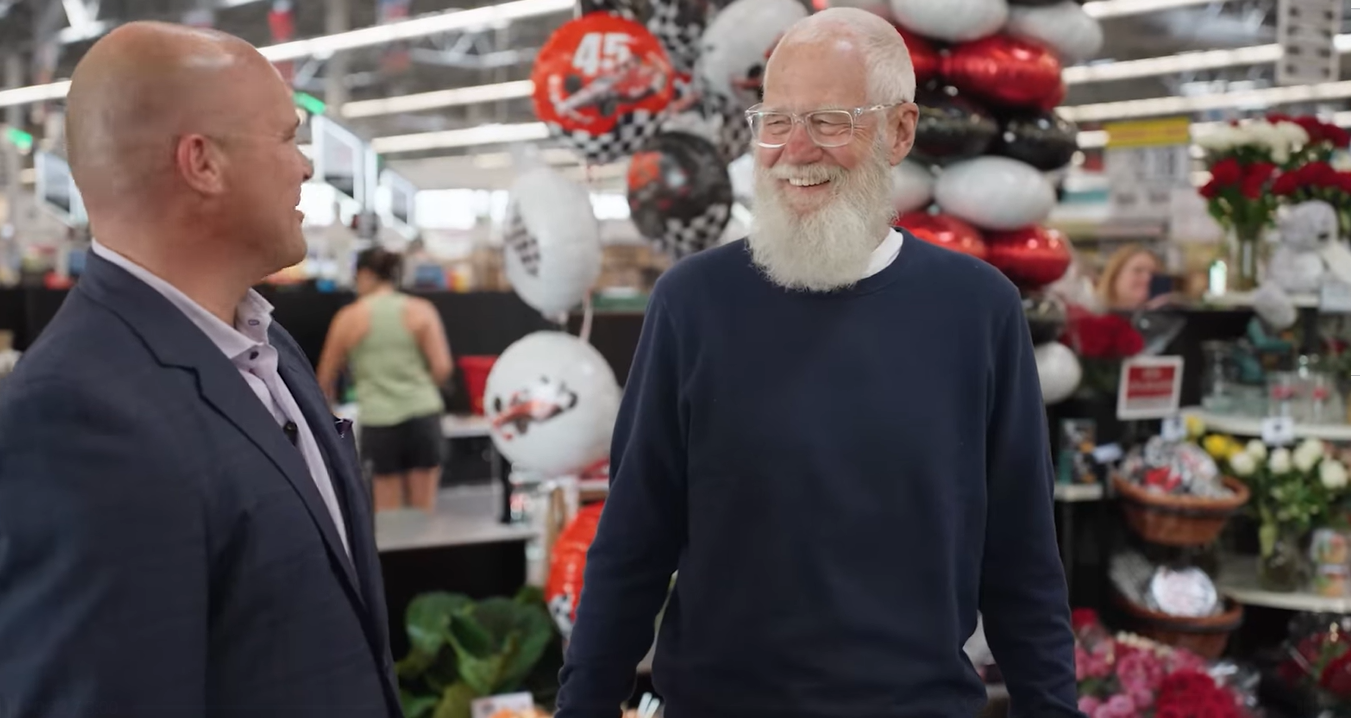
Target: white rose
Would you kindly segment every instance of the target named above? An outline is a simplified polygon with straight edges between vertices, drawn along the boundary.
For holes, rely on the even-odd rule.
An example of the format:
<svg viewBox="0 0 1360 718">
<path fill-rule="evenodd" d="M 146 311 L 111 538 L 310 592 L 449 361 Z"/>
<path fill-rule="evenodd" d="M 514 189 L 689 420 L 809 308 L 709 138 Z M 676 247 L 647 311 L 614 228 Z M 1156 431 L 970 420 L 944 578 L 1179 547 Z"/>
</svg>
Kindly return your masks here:
<svg viewBox="0 0 1360 718">
<path fill-rule="evenodd" d="M 1282 137 L 1271 123 L 1262 121 L 1249 121 L 1240 123 L 1238 127 L 1241 138 L 1237 144 L 1252 144 L 1267 148 L 1272 147 L 1280 143 Z"/>
<path fill-rule="evenodd" d="M 1241 477 L 1246 477 L 1255 473 L 1258 467 L 1258 461 L 1252 454 L 1247 451 L 1241 451 L 1231 456 L 1229 460 L 1230 467 L 1236 476 Z"/>
<path fill-rule="evenodd" d="M 1309 136 L 1306 130 L 1298 124 L 1292 122 L 1282 121 L 1274 124 L 1277 132 L 1287 140 L 1292 146 L 1301 146 L 1306 144 L 1309 140 Z"/>
<path fill-rule="evenodd" d="M 1277 448 L 1270 454 L 1268 466 L 1271 472 L 1277 475 L 1282 475 L 1288 473 L 1291 468 L 1291 455 L 1288 449 L 1282 448 Z"/>
<path fill-rule="evenodd" d="M 1292 154 L 1292 149 L 1288 144 L 1278 143 L 1271 146 L 1271 161 L 1277 164 L 1283 164 L 1287 162 Z"/>
<path fill-rule="evenodd" d="M 1253 439 L 1246 444 L 1245 451 L 1258 461 L 1262 461 L 1266 459 L 1268 455 L 1268 450 L 1264 442 L 1259 439 Z"/>
<path fill-rule="evenodd" d="M 1292 461 L 1295 468 L 1302 472 L 1308 472 L 1322 459 L 1324 450 L 1321 444 L 1315 440 L 1309 440 L 1298 445 L 1293 452 Z"/>
<path fill-rule="evenodd" d="M 1349 478 L 1348 472 L 1345 466 L 1341 462 L 1330 459 L 1322 462 L 1319 470 L 1321 483 L 1328 489 L 1338 489 L 1343 488 L 1348 484 Z"/>
</svg>

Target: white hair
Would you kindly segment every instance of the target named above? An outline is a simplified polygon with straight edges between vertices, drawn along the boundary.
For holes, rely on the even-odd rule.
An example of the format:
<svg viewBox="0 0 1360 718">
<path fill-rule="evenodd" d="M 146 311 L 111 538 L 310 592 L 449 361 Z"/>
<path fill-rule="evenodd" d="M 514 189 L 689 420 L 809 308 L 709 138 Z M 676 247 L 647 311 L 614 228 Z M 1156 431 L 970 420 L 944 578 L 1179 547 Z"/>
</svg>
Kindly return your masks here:
<svg viewBox="0 0 1360 718">
<path fill-rule="evenodd" d="M 798 21 L 782 37 L 775 50 L 785 43 L 803 43 L 848 38 L 855 42 L 863 53 L 866 65 L 868 100 L 872 104 L 914 101 L 916 78 L 910 54 L 902 36 L 890 22 L 875 14 L 858 8 L 837 7 L 823 10 Z"/>
</svg>

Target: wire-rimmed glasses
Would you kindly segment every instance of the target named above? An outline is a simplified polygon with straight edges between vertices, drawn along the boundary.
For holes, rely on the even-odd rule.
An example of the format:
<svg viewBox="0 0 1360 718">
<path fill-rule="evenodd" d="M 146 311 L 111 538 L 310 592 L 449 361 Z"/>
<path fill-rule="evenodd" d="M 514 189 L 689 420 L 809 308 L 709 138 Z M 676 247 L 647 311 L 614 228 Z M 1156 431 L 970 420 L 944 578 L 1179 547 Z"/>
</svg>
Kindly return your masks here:
<svg viewBox="0 0 1360 718">
<path fill-rule="evenodd" d="M 837 148 L 849 144 L 862 116 L 868 113 L 892 108 L 905 103 L 898 102 L 846 109 L 823 109 L 800 113 L 764 110 L 758 105 L 747 110 L 745 114 L 756 144 L 765 148 L 779 148 L 784 146 L 792 135 L 795 125 L 803 124 L 811 140 L 822 148 Z"/>
</svg>

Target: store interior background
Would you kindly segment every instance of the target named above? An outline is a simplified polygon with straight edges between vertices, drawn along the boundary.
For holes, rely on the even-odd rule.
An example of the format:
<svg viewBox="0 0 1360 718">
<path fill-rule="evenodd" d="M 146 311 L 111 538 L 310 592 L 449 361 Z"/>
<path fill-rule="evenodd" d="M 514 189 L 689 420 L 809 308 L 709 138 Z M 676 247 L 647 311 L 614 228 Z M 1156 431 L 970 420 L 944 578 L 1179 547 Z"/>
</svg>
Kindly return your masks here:
<svg viewBox="0 0 1360 718">
<path fill-rule="evenodd" d="M 498 3 L 468 0 L 0 0 L 0 393 L 7 361 L 36 339 L 78 277 L 89 238 L 77 192 L 64 171 L 61 86 L 92 41 L 121 21 L 155 19 L 214 27 L 264 47 L 420 19 L 442 30 L 335 52 L 321 43 L 278 65 L 296 89 L 305 153 L 325 142 L 340 154 L 312 160 L 337 169 L 304 185 L 302 206 L 311 256 L 260 286 L 284 324 L 315 363 L 333 314 L 350 301 L 354 254 L 375 242 L 408 255 L 404 288 L 436 303 L 456 357 L 494 357 L 534 331 L 590 329 L 589 340 L 624 385 L 650 287 L 675 259 L 630 219 L 627 156 L 587 167 L 573 148 L 551 137 L 532 101 L 534 62 L 554 31 L 582 13 L 576 0 L 517 0 L 514 20 L 448 21 L 461 11 Z M 1349 287 L 1288 294 L 1297 319 L 1263 339 L 1251 291 L 1238 291 L 1225 273 L 1224 230 L 1210 215 L 1198 189 L 1211 180 L 1203 139 L 1232 122 L 1279 114 L 1314 117 L 1350 130 L 1351 9 L 1337 0 L 1090 0 L 1080 8 L 1099 23 L 1102 41 L 1092 59 L 1063 63 L 1064 96 L 1054 113 L 1075 127 L 1076 151 L 1066 166 L 1045 172 L 1058 200 L 1041 224 L 1061 234 L 1079 272 L 1094 282 L 1108 258 L 1130 244 L 1148 247 L 1162 263 L 1154 287 L 1181 297 L 1139 325 L 1149 340 L 1166 339 L 1157 354 L 1182 357 L 1176 426 L 1245 443 L 1260 436 L 1271 409 L 1245 414 L 1204 409 L 1224 346 L 1251 353 L 1274 371 L 1292 373 L 1321 357 L 1336 400 L 1325 422 L 1297 416 L 1287 447 L 1311 438 L 1328 441 L 1329 452 L 1350 451 Z M 1102 624 L 1170 641 L 1209 635 L 1225 639 L 1217 652 L 1246 670 L 1252 705 L 1265 716 L 1342 715 L 1336 695 L 1276 680 L 1273 671 L 1285 646 L 1298 646 L 1300 631 L 1349 632 L 1349 568 L 1343 590 L 1317 588 L 1318 565 L 1287 591 L 1260 586 L 1258 524 L 1241 509 L 1204 545 L 1167 547 L 1128 526 L 1129 500 L 1110 486 L 1113 463 L 1098 464 L 1091 484 L 1074 477 L 1062 426 L 1090 426 L 1092 446 L 1129 452 L 1168 429 L 1160 419 L 1119 420 L 1113 394 L 1076 390 L 1049 405 L 1050 431 L 1059 478 L 1054 509 L 1074 608 L 1094 608 Z M 426 591 L 450 591 L 478 599 L 514 595 L 526 584 L 553 587 L 551 559 L 560 536 L 580 540 L 571 522 L 578 508 L 605 496 L 601 474 L 560 477 L 520 470 L 497 448 L 490 419 L 475 414 L 464 362 L 446 393 L 448 450 L 441 503 L 433 516 L 407 510 L 377 517 L 397 658 L 408 653 L 405 607 Z M 548 316 L 523 301 L 506 274 L 505 218 L 526 146 L 563 177 L 588 189 L 603 253 L 588 308 Z M 1162 566 L 1201 566 L 1219 600 L 1214 616 L 1187 621 L 1133 611 L 1118 596 L 1117 577 L 1130 551 Z M 1292 7 L 1334 15 L 1331 55 L 1291 69 L 1280 16 Z M 726 167 L 733 203 L 719 242 L 741 239 L 750 226 L 751 160 L 748 154 Z M 1163 140 L 1108 147 L 1132 130 L 1108 124 L 1140 120 Z M 1337 149 L 1328 162 L 1349 173 L 1349 150 Z M 989 671 L 990 696 L 1005 703 L 999 676 Z M 1349 521 L 1330 530 L 1349 547 Z"/>
</svg>

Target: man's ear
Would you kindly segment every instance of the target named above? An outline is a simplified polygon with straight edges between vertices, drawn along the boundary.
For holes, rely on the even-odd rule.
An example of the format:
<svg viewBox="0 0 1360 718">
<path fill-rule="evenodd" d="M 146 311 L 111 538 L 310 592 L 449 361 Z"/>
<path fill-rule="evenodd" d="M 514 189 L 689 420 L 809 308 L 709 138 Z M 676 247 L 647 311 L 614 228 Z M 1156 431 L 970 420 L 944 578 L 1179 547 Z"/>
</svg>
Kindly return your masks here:
<svg viewBox="0 0 1360 718">
<path fill-rule="evenodd" d="M 189 134 L 179 137 L 175 147 L 175 160 L 176 172 L 185 183 L 194 190 L 205 195 L 217 195 L 225 190 L 225 157 L 217 143 L 202 134 Z"/>
<path fill-rule="evenodd" d="M 914 103 L 908 102 L 890 111 L 891 122 L 890 127 L 890 159 L 894 165 L 898 164 L 908 155 L 914 144 L 917 122 L 919 115 L 919 107 Z"/>
</svg>

